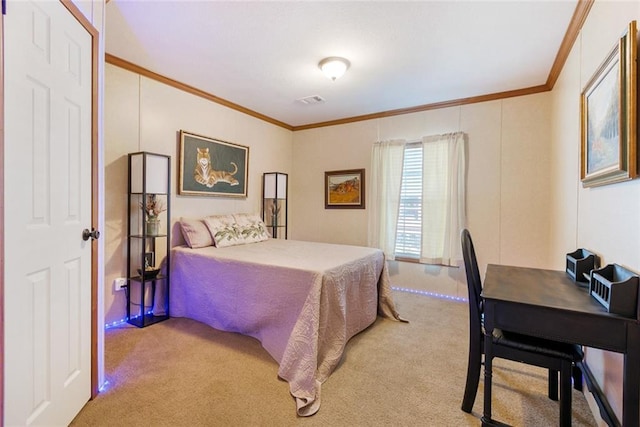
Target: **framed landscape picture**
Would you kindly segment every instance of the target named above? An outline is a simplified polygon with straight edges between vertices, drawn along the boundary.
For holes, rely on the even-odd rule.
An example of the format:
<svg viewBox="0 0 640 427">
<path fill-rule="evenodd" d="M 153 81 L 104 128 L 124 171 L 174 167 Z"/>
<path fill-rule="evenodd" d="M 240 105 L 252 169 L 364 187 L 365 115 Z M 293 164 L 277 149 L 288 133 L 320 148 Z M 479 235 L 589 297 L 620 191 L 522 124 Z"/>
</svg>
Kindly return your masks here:
<svg viewBox="0 0 640 427">
<path fill-rule="evenodd" d="M 628 180 L 637 177 L 638 156 L 636 131 L 637 115 L 637 34 L 636 22 L 633 20 L 617 44 L 586 85 L 581 95 L 581 179 L 584 187 L 591 187 Z"/>
<path fill-rule="evenodd" d="M 363 209 L 365 206 L 365 169 L 351 169 L 353 170 L 330 171 L 325 173 L 325 209 L 335 208 L 342 209 Z"/>
<path fill-rule="evenodd" d="M 235 197 L 247 197 L 249 147 L 194 134 L 180 130 L 180 148 L 179 163 L 180 169 L 178 194 L 187 195 L 222 196 Z"/>
</svg>

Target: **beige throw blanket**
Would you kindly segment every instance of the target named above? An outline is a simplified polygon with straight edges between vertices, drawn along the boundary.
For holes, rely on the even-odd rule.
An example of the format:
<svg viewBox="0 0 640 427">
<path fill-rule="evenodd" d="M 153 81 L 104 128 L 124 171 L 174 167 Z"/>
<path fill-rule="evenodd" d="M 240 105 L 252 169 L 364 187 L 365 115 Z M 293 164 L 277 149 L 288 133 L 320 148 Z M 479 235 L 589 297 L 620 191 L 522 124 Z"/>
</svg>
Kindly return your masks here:
<svg viewBox="0 0 640 427">
<path fill-rule="evenodd" d="M 373 248 L 273 239 L 264 242 L 221 248 L 209 247 L 198 249 L 179 247 L 173 249 L 172 254 L 170 314 L 175 317 L 188 317 L 222 330 L 236 332 L 255 337 L 279 364 L 279 376 L 289 382 L 291 394 L 296 398 L 298 415 L 311 416 L 319 410 L 321 384 L 327 379 L 339 362 L 348 340 L 374 322 L 377 314 L 391 319 L 400 320 L 393 303 L 386 264 L 382 251 Z"/>
</svg>

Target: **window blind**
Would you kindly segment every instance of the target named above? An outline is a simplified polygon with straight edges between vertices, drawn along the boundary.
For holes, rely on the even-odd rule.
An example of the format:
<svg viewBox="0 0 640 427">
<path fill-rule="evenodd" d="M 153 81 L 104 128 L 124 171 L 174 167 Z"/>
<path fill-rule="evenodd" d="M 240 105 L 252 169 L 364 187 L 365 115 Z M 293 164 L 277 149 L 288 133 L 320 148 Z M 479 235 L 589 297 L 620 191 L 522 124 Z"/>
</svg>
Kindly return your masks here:
<svg viewBox="0 0 640 427">
<path fill-rule="evenodd" d="M 397 224 L 395 253 L 396 257 L 414 258 L 419 259 L 421 254 L 422 216 L 422 146 L 419 144 L 406 146 L 404 152 L 403 168 L 401 184 L 400 201 Z"/>
</svg>

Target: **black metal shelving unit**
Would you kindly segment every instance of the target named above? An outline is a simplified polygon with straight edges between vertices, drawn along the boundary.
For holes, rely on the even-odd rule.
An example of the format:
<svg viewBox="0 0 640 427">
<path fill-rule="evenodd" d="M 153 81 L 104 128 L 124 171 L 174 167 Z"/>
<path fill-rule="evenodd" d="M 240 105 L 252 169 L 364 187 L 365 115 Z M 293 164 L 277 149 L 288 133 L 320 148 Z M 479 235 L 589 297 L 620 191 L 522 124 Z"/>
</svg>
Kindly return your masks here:
<svg viewBox="0 0 640 427">
<path fill-rule="evenodd" d="M 145 327 L 169 318 L 170 284 L 170 206 L 171 200 L 170 196 L 171 156 L 147 152 L 137 152 L 128 154 L 128 210 L 127 243 L 127 322 L 138 327 Z M 147 207 L 154 202 L 160 211 L 157 216 L 158 222 L 148 221 Z"/>
<path fill-rule="evenodd" d="M 288 174 L 279 172 L 269 172 L 263 174 L 262 193 L 263 193 L 262 204 L 262 218 L 266 226 L 273 238 L 287 239 L 288 235 Z"/>
</svg>

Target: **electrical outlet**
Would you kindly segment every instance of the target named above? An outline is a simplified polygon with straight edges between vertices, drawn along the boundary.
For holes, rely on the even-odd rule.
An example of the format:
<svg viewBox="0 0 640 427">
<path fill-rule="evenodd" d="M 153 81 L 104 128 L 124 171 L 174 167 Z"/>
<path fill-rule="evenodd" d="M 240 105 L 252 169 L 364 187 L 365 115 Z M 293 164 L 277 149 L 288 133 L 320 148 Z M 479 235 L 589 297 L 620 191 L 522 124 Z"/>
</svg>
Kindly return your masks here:
<svg viewBox="0 0 640 427">
<path fill-rule="evenodd" d="M 114 281 L 114 289 L 115 291 L 119 291 L 123 289 L 123 288 L 127 286 L 127 279 L 125 278 L 116 278 Z"/>
</svg>

